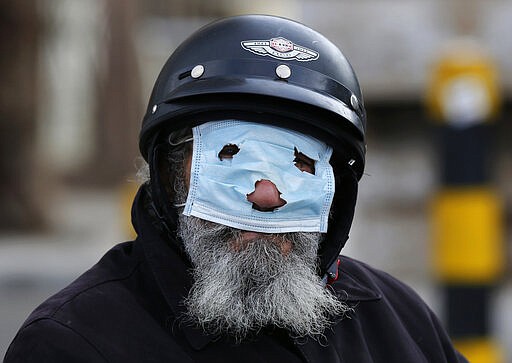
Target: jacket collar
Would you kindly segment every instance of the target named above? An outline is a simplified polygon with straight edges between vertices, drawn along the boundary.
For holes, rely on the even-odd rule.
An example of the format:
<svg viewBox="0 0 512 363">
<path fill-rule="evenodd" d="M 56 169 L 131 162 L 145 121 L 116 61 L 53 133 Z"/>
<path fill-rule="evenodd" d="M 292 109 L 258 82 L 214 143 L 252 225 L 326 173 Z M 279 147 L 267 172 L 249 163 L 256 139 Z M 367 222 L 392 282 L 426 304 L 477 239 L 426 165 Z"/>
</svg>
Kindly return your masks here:
<svg viewBox="0 0 512 363">
<path fill-rule="evenodd" d="M 345 256 L 340 256 L 339 277 L 332 285 L 333 288 L 341 299 L 348 302 L 354 302 L 380 300 L 382 297 L 380 290 L 375 281 L 365 273 L 365 270 L 360 268 L 361 262 L 356 262 L 352 259 Z"/>
</svg>

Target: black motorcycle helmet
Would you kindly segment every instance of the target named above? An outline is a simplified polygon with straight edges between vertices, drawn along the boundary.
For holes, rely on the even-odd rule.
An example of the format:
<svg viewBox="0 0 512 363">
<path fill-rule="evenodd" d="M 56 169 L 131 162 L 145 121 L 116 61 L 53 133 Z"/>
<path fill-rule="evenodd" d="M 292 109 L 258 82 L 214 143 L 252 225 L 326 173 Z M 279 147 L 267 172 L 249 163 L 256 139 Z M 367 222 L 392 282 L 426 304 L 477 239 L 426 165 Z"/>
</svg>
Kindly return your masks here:
<svg viewBox="0 0 512 363">
<path fill-rule="evenodd" d="M 218 20 L 198 30 L 180 45 L 166 62 L 155 83 L 143 121 L 139 144 L 141 153 L 150 166 L 153 200 L 156 213 L 169 230 L 175 229 L 176 211 L 167 200 L 158 173 L 158 166 L 167 135 L 171 132 L 214 120 L 235 119 L 270 124 L 302 132 L 322 140 L 333 147 L 334 151 L 331 162 L 336 174 L 336 190 L 329 230 L 319 252 L 321 274 L 325 275 L 333 264 L 347 239 L 354 212 L 358 181 L 362 176 L 365 160 L 365 136 L 366 120 L 361 91 L 355 74 L 350 64 L 338 48 L 322 35 L 300 23 L 276 16 L 256 15 L 245 15 Z"/>
</svg>

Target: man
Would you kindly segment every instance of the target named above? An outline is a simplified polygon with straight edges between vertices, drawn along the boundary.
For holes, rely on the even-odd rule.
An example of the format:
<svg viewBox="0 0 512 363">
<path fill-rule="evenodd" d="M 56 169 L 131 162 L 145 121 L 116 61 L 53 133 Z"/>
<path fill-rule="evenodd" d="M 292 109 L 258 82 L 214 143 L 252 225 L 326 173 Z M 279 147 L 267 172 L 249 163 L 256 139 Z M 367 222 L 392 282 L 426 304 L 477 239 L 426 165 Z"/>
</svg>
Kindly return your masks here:
<svg viewBox="0 0 512 363">
<path fill-rule="evenodd" d="M 197 31 L 176 50 L 164 66 L 156 82 L 142 126 L 139 147 L 149 166 L 150 180 L 142 186 L 133 204 L 132 217 L 138 236 L 135 241 L 118 245 L 106 254 L 100 262 L 71 285 L 41 305 L 24 324 L 7 353 L 5 362 L 396 362 L 466 362 L 452 346 L 439 321 L 415 293 L 395 279 L 360 262 L 338 255 L 347 239 L 354 212 L 358 181 L 363 173 L 365 156 L 365 113 L 358 82 L 352 68 L 339 49 L 321 35 L 299 23 L 271 16 L 242 16 L 217 21 Z"/>
</svg>

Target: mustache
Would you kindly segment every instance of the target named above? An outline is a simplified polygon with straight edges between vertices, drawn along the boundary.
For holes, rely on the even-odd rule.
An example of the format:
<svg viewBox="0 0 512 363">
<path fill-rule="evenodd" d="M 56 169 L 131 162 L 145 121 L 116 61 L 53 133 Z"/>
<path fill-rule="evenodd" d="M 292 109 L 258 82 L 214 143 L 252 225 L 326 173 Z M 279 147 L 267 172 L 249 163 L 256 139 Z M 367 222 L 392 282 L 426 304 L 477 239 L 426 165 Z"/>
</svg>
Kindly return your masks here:
<svg viewBox="0 0 512 363">
<path fill-rule="evenodd" d="M 183 241 L 201 241 L 201 248 L 203 253 L 208 251 L 212 254 L 212 258 L 219 258 L 226 254 L 236 253 L 239 258 L 244 258 L 245 253 L 253 254 L 260 249 L 268 256 L 278 254 L 280 258 L 290 253 L 294 256 L 315 256 L 309 263 L 316 263 L 316 255 L 320 243 L 322 239 L 322 234 L 318 232 L 297 232 L 275 233 L 258 233 L 257 237 L 252 238 L 245 240 L 244 235 L 247 231 L 242 230 L 195 217 L 189 217 L 181 216 L 181 220 L 186 220 L 186 224 L 182 222 L 179 230 L 179 234 Z M 184 243 L 185 248 L 196 245 L 193 243 Z M 189 254 L 195 255 L 194 250 L 190 250 Z M 192 261 L 194 264 L 194 257 Z"/>
</svg>

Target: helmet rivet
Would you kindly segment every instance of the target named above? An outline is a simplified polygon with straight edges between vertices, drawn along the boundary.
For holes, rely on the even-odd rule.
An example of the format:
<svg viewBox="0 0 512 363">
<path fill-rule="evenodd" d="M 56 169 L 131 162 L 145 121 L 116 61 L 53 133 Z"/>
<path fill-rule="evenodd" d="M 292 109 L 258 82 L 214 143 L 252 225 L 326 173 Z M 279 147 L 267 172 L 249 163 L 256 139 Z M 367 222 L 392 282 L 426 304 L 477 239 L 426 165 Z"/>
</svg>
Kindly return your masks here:
<svg viewBox="0 0 512 363">
<path fill-rule="evenodd" d="M 196 79 L 201 77 L 203 74 L 205 69 L 203 65 L 195 65 L 191 71 L 191 77 Z"/>
<path fill-rule="evenodd" d="M 282 79 L 286 79 L 290 77 L 291 75 L 291 70 L 289 66 L 282 64 L 278 66 L 277 66 L 275 71 L 277 76 Z"/>
<path fill-rule="evenodd" d="M 355 95 L 351 95 L 350 101 L 351 105 L 354 110 L 359 110 L 359 103 L 358 99 Z"/>
<path fill-rule="evenodd" d="M 156 104 L 154 106 L 153 104 L 152 110 L 153 115 L 157 110 L 158 106 Z"/>
</svg>

